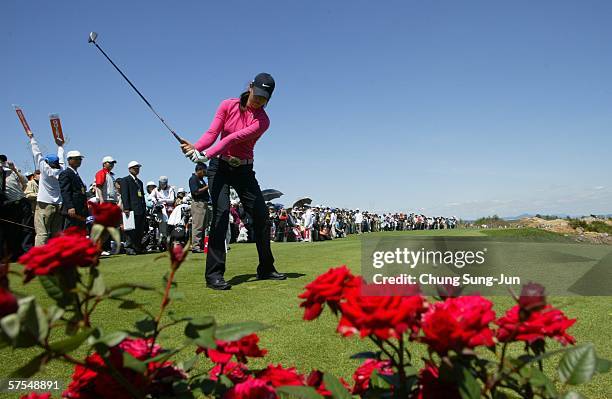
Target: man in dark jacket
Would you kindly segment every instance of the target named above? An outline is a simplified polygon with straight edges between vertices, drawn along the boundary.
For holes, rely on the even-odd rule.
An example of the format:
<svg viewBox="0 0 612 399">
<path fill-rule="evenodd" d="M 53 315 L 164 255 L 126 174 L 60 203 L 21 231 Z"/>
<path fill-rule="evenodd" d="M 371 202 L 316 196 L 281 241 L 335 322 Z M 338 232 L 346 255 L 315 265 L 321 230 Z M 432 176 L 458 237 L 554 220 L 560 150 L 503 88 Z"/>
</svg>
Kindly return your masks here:
<svg viewBox="0 0 612 399">
<path fill-rule="evenodd" d="M 86 219 L 88 215 L 87 200 L 86 194 L 87 190 L 77 171 L 81 165 L 83 157 L 79 151 L 69 151 L 67 154 L 68 167 L 59 174 L 59 182 L 62 198 L 62 206 L 61 211 L 65 219 L 64 228 L 73 227 L 85 228 L 86 224 Z"/>
<path fill-rule="evenodd" d="M 131 217 L 131 212 L 133 212 L 134 222 L 134 229 L 125 231 L 127 236 L 126 251 L 127 255 L 135 255 L 143 252 L 142 247 L 142 241 L 145 231 L 145 216 L 146 210 L 145 193 L 142 181 L 137 177 L 140 171 L 141 164 L 136 161 L 131 161 L 128 165 L 129 175 L 121 179 L 121 198 L 124 212 L 126 217 Z"/>
</svg>

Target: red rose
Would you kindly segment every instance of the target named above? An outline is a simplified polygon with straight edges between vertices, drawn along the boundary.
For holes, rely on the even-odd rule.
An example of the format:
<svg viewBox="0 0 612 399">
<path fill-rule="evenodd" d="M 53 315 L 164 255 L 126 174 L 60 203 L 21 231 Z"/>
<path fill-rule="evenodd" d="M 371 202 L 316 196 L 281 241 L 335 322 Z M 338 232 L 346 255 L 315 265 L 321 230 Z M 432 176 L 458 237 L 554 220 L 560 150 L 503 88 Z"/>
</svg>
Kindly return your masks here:
<svg viewBox="0 0 612 399">
<path fill-rule="evenodd" d="M 91 205 L 92 212 L 94 219 L 94 223 L 102 225 L 106 227 L 116 227 L 120 225 L 122 221 L 122 213 L 121 208 L 117 205 L 113 203 L 106 202 L 101 204 L 93 203 Z"/>
<path fill-rule="evenodd" d="M 393 375 L 394 373 L 391 364 L 389 360 L 380 361 L 375 359 L 368 359 L 358 367 L 353 376 L 354 383 L 353 394 L 361 395 L 366 392 L 369 386 L 371 375 L 375 370 L 381 375 Z"/>
<path fill-rule="evenodd" d="M 139 360 L 143 361 L 149 358 L 154 357 L 161 353 L 162 349 L 158 344 L 151 345 L 151 339 L 136 339 L 126 338 L 119 344 L 119 348 L 131 354 L 131 355 Z"/>
<path fill-rule="evenodd" d="M 438 368 L 434 364 L 426 363 L 425 367 L 419 371 L 419 390 L 416 399 L 461 399 L 457 384 L 451 381 L 444 381 L 440 379 Z"/>
<path fill-rule="evenodd" d="M 305 287 L 305 292 L 298 297 L 305 300 L 299 306 L 305 308 L 304 320 L 311 320 L 315 319 L 321 314 L 323 307 L 326 302 L 335 311 L 338 304 L 341 299 L 346 288 L 358 285 L 360 279 L 355 277 L 345 265 L 337 268 L 331 268 L 325 273 L 319 276 Z"/>
<path fill-rule="evenodd" d="M 230 361 L 231 357 L 235 355 L 237 360 L 243 363 L 247 363 L 247 357 L 264 357 L 268 350 L 258 348 L 259 337 L 255 334 L 250 334 L 236 341 L 226 341 L 216 340 L 217 349 L 198 348 L 196 353 L 204 352 L 214 363 L 226 363 Z"/>
<path fill-rule="evenodd" d="M 18 306 L 17 299 L 9 290 L 1 286 L 0 287 L 0 319 L 7 315 L 14 313 L 18 310 Z"/>
<path fill-rule="evenodd" d="M 421 339 L 437 352 L 444 355 L 450 350 L 460 351 L 464 348 L 471 348 L 482 345 L 493 346 L 493 333 L 488 324 L 495 319 L 495 314 L 492 308 L 493 304 L 487 299 L 477 296 L 465 296 L 467 297 L 450 298 L 443 302 L 438 302 L 429 308 L 428 312 L 423 315 L 422 322 L 422 328 L 424 335 Z"/>
<path fill-rule="evenodd" d="M 237 384 L 225 393 L 223 397 L 225 399 L 278 399 L 275 390 L 264 381 L 256 379 L 250 378 L 244 382 Z"/>
<path fill-rule="evenodd" d="M 185 251 L 185 249 L 181 244 L 177 243 L 175 243 L 172 247 L 170 251 L 170 255 L 171 261 L 173 265 L 178 265 L 182 264 L 185 259 L 187 255 L 187 251 Z"/>
<path fill-rule="evenodd" d="M 19 398 L 22 399 L 50 399 L 51 397 L 51 393 L 42 393 L 40 394 L 38 393 L 33 392 L 26 395 L 23 395 Z"/>
<path fill-rule="evenodd" d="M 78 266 L 89 266 L 98 264 L 99 251 L 96 245 L 84 235 L 71 228 L 62 234 L 49 240 L 45 245 L 32 248 L 25 254 L 20 257 L 18 261 L 26 267 L 24 271 L 25 277 L 24 282 L 28 282 L 37 275 L 47 275 L 52 274 L 64 268 L 74 268 Z"/>
<path fill-rule="evenodd" d="M 162 349 L 157 345 L 150 346 L 150 340 L 127 338 L 118 345 L 110 349 L 109 361 L 114 368 L 135 388 L 143 393 L 151 395 L 170 395 L 172 391 L 172 385 L 175 381 L 187 378 L 186 374 L 169 362 L 162 363 L 156 362 L 148 362 L 147 367 L 149 379 L 130 369 L 123 367 L 123 352 L 127 352 L 137 359 L 144 361 L 161 353 Z M 107 366 L 104 360 L 97 352 L 85 358 L 85 366 L 77 365 L 72 377 L 72 381 L 62 396 L 73 399 L 90 399 L 101 398 L 126 399 L 133 397 L 122 385 L 106 372 L 100 372 L 91 369 L 102 368 L 106 370 Z"/>
<path fill-rule="evenodd" d="M 340 304 L 341 318 L 337 329 L 343 336 L 349 336 L 359 332 L 361 338 L 373 334 L 382 339 L 387 339 L 391 337 L 398 337 L 407 330 L 416 333 L 419 328 L 419 320 L 421 315 L 425 310 L 423 296 L 360 296 L 358 288 L 346 292 L 346 301 Z"/>
<path fill-rule="evenodd" d="M 298 374 L 295 368 L 283 368 L 280 364 L 276 366 L 270 365 L 265 369 L 257 373 L 257 378 L 263 381 L 270 383 L 273 387 L 288 385 L 300 386 L 305 384 L 304 376 Z"/>
<path fill-rule="evenodd" d="M 518 305 L 513 307 L 502 317 L 495 323 L 499 325 L 497 333 L 497 337 L 500 342 L 506 342 L 521 341 L 532 343 L 537 340 L 547 337 L 552 338 L 564 345 L 576 343 L 576 339 L 565 331 L 576 322 L 576 319 L 568 319 L 563 312 L 548 305 L 538 311 L 531 312 L 526 320 L 520 320 L 520 306 Z"/>
<path fill-rule="evenodd" d="M 546 305 L 545 289 L 542 285 L 535 283 L 528 283 L 522 287 L 521 293 L 518 302 L 521 310 L 525 312 L 524 318 L 528 317 L 529 313 L 533 311 L 538 311 L 544 308 Z"/>
<path fill-rule="evenodd" d="M 221 374 L 225 375 L 235 384 L 245 381 L 248 377 L 247 372 L 248 370 L 246 366 L 241 363 L 229 362 L 224 364 L 222 363 L 217 363 L 209 373 L 210 380 L 217 381 Z"/>
</svg>

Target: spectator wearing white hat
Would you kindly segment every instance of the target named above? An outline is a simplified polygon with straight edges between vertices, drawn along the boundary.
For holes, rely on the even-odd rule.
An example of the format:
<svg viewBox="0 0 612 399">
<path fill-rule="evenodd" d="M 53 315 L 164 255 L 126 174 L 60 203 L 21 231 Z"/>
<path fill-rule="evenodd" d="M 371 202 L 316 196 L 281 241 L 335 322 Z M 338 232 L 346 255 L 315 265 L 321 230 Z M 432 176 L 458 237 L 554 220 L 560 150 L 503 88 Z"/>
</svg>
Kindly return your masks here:
<svg viewBox="0 0 612 399">
<path fill-rule="evenodd" d="M 144 189 L 142 181 L 137 177 L 140 171 L 142 165 L 136 161 L 131 161 L 128 165 L 129 174 L 125 177 L 121 179 L 121 196 L 123 204 L 123 209 L 126 216 L 133 212 L 135 229 L 126 231 L 127 240 L 126 245 L 126 253 L 129 255 L 135 255 L 143 252 L 142 241 L 145 231 L 145 223 L 146 205 L 144 195 Z"/>
<path fill-rule="evenodd" d="M 86 219 L 88 215 L 87 198 L 86 194 L 87 188 L 78 174 L 78 169 L 81 165 L 83 156 L 79 151 L 70 151 L 66 154 L 68 164 L 67 168 L 59 174 L 59 183 L 63 201 L 62 206 L 62 213 L 65 217 L 64 228 L 73 227 L 79 227 L 84 228 Z"/>
<path fill-rule="evenodd" d="M 187 194 L 184 188 L 182 187 L 180 187 L 176 192 L 176 198 L 174 206 L 176 207 L 185 203 L 186 203 L 187 200 L 186 195 Z"/>
<path fill-rule="evenodd" d="M 110 202 L 117 204 L 118 202 L 118 194 L 115 188 L 115 177 L 112 171 L 117 161 L 111 156 L 105 156 L 102 161 L 102 168 L 95 174 L 95 192 L 98 203 Z"/>
</svg>

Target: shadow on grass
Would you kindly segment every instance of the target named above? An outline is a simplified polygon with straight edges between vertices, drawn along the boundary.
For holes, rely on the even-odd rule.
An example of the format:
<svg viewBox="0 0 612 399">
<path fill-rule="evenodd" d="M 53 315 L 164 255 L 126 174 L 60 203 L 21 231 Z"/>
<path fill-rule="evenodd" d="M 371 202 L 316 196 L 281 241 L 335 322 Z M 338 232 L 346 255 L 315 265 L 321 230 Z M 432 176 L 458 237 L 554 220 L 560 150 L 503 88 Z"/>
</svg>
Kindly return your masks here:
<svg viewBox="0 0 612 399">
<path fill-rule="evenodd" d="M 226 282 L 232 285 L 237 285 L 250 282 L 254 282 L 258 281 L 255 274 L 244 274 L 238 275 L 233 277 Z M 306 275 L 302 273 L 284 273 L 288 279 L 293 279 L 300 278 Z"/>
</svg>

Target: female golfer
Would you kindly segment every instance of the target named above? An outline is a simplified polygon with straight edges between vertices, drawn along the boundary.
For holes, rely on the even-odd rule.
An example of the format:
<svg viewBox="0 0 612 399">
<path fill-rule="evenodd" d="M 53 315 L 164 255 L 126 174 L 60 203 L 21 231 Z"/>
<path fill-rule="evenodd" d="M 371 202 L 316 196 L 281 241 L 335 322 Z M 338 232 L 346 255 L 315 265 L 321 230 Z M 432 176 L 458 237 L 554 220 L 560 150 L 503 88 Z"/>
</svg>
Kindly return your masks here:
<svg viewBox="0 0 612 399">
<path fill-rule="evenodd" d="M 229 194 L 230 186 L 236 190 L 245 209 L 252 216 L 254 233 L 259 259 L 257 270 L 257 279 L 285 280 L 286 276 L 276 271 L 270 245 L 270 241 L 268 211 L 253 169 L 253 149 L 256 142 L 269 127 L 269 120 L 264 108 L 270 99 L 275 87 L 274 79 L 268 73 L 259 73 L 250 84 L 247 90 L 238 98 L 227 99 L 221 103 L 210 127 L 194 145 L 184 141 L 181 147 L 186 156 L 194 162 L 210 162 L 207 174 L 209 181 L 209 190 L 213 206 L 205 275 L 207 287 L 219 290 L 227 290 L 232 287 L 223 279 L 226 266 L 226 248 L 225 239 L 229 221 L 230 203 Z M 214 144 L 220 133 L 222 139 Z"/>
</svg>

